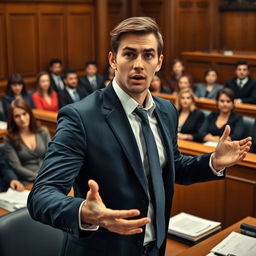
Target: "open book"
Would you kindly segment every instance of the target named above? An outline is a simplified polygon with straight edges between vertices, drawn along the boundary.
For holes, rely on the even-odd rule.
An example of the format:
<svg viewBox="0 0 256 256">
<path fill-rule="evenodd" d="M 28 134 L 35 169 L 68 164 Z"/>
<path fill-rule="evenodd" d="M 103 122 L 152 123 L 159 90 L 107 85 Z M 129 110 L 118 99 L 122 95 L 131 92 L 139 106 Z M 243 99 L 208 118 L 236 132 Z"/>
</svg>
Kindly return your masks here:
<svg viewBox="0 0 256 256">
<path fill-rule="evenodd" d="M 179 241 L 189 244 L 194 244 L 199 242 L 203 240 L 213 234 L 217 232 L 221 229 L 221 223 L 219 222 L 212 221 L 182 212 L 182 213 L 179 214 L 170 218 L 169 226 L 168 228 L 168 232 L 170 237 Z"/>
<path fill-rule="evenodd" d="M 27 199 L 30 192 L 29 190 L 25 190 L 21 192 L 18 192 L 10 188 L 6 191 L 8 192 L 1 192 L 0 195 L 0 207 L 5 209 L 11 212 L 16 210 L 20 208 L 26 207 L 27 203 Z"/>
</svg>

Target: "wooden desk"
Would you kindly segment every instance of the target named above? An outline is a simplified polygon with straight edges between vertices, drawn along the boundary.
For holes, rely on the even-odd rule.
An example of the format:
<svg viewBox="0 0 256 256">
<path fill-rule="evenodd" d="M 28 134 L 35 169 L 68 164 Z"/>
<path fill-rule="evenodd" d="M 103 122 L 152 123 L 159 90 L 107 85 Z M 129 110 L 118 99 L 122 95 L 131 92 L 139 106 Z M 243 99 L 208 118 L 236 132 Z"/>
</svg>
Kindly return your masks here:
<svg viewBox="0 0 256 256">
<path fill-rule="evenodd" d="M 251 66 L 250 73 L 255 79 L 256 75 L 256 52 L 250 52 L 252 53 L 244 52 L 236 52 L 232 55 L 225 55 L 216 51 L 211 51 L 213 52 L 208 53 L 197 51 L 193 52 L 182 52 L 181 55 L 185 65 L 187 72 L 192 75 L 194 82 L 205 82 L 204 75 L 205 71 L 210 67 L 215 69 L 218 73 L 219 77 L 218 82 L 224 85 L 228 79 L 235 76 L 234 72 L 235 70 L 235 63 L 241 60 L 247 60 Z"/>
<path fill-rule="evenodd" d="M 240 225 L 243 223 L 251 224 L 252 225 L 256 225 L 256 219 L 251 217 L 247 217 L 220 232 L 205 240 L 198 244 L 187 249 L 184 248 L 184 252 L 179 254 L 172 254 L 171 242 L 168 241 L 167 246 L 166 256 L 174 255 L 183 256 L 204 256 L 208 254 L 212 248 L 222 241 L 225 238 L 233 231 L 240 232 Z M 175 249 L 176 248 L 172 249 L 175 250 Z"/>
</svg>

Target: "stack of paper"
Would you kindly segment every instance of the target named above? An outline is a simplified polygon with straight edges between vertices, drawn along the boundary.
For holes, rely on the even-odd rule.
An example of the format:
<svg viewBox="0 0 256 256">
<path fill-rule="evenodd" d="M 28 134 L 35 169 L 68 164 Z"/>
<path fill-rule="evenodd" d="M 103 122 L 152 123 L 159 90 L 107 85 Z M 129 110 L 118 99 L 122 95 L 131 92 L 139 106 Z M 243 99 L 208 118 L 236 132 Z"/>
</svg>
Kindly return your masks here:
<svg viewBox="0 0 256 256">
<path fill-rule="evenodd" d="M 1 121 L 0 122 L 0 129 L 4 129 L 3 130 L 7 129 L 7 122 Z"/>
<path fill-rule="evenodd" d="M 4 192 L 0 193 L 0 207 L 5 209 L 11 212 L 16 210 L 20 208 L 26 207 L 27 203 L 27 199 L 30 192 L 29 190 L 25 190 L 21 192 L 18 192 L 9 188 L 7 192 Z"/>
<path fill-rule="evenodd" d="M 220 243 L 211 250 L 215 255 L 221 255 L 225 256 L 229 255 L 244 256 L 255 256 L 256 254 L 256 238 L 251 237 L 235 232 L 233 232 Z"/>
<path fill-rule="evenodd" d="M 169 235 L 173 238 L 180 241 L 190 244 L 198 243 L 199 242 L 213 234 L 217 232 L 221 229 L 221 223 L 219 222 L 212 221 L 198 217 L 185 213 L 181 213 L 171 218 L 170 219 L 168 230 Z"/>
</svg>

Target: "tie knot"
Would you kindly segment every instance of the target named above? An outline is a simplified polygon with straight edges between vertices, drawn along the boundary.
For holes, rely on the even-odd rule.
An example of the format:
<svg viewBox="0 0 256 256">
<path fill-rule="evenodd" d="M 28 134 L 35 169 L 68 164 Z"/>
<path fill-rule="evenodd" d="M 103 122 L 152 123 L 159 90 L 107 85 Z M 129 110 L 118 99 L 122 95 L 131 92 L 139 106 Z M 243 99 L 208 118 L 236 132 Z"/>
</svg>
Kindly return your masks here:
<svg viewBox="0 0 256 256">
<path fill-rule="evenodd" d="M 147 124 L 148 122 L 148 118 L 147 111 L 141 108 L 136 108 L 134 111 L 134 113 L 140 117 L 142 121 L 146 122 Z"/>
</svg>

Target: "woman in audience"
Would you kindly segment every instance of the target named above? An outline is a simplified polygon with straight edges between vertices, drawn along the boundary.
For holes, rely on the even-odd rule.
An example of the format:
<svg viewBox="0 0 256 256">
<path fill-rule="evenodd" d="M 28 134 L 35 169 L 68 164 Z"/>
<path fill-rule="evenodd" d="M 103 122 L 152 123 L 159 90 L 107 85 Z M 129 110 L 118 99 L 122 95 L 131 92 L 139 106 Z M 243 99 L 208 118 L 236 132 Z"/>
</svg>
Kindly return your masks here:
<svg viewBox="0 0 256 256">
<path fill-rule="evenodd" d="M 195 96 L 193 92 L 190 88 L 183 88 L 178 94 L 176 100 L 176 107 L 179 113 L 178 128 L 178 139 L 189 140 L 196 140 L 198 132 L 203 122 L 205 117 L 203 112 L 200 110 L 196 109 L 195 100 Z"/>
<path fill-rule="evenodd" d="M 207 83 L 200 83 L 195 85 L 195 95 L 199 98 L 203 97 L 201 98 L 215 99 L 219 90 L 223 88 L 224 87 L 216 83 L 218 76 L 216 70 L 209 68 L 205 73 L 205 82 Z"/>
<path fill-rule="evenodd" d="M 199 131 L 199 135 L 198 139 L 205 142 L 209 141 L 218 142 L 221 136 L 224 131 L 226 125 L 230 125 L 231 129 L 230 138 L 228 139 L 234 140 L 238 140 L 242 139 L 243 131 L 244 131 L 243 120 L 242 116 L 235 113 L 235 105 L 234 103 L 235 99 L 235 95 L 233 91 L 227 88 L 223 88 L 218 92 L 216 97 L 216 101 L 218 112 L 215 112 L 208 115 Z"/>
<path fill-rule="evenodd" d="M 151 92 L 162 93 L 169 93 L 168 91 L 163 88 L 162 84 L 162 80 L 160 74 L 161 73 L 156 72 L 151 82 L 149 89 Z"/>
<path fill-rule="evenodd" d="M 166 84 L 165 86 L 167 90 L 171 93 L 175 91 L 177 91 L 178 83 L 179 78 L 183 75 L 185 74 L 184 67 L 183 63 L 179 59 L 175 59 L 172 66 L 171 74 L 166 80 Z"/>
<path fill-rule="evenodd" d="M 23 80 L 21 75 L 17 73 L 14 74 L 13 73 L 9 80 L 6 89 L 6 95 L 3 96 L 3 107 L 5 118 L 6 120 L 8 117 L 8 108 L 11 102 L 15 99 L 19 98 L 23 98 L 29 105 L 29 106 L 33 108 L 34 106 L 31 96 L 26 90 L 26 86 Z"/>
<path fill-rule="evenodd" d="M 190 75 L 182 75 L 178 80 L 177 88 L 176 89 L 173 93 L 175 95 L 176 95 L 183 89 L 190 88 L 193 92 L 193 88 L 192 79 Z"/>
<path fill-rule="evenodd" d="M 4 139 L 5 156 L 8 163 L 13 169 L 21 182 L 25 184 L 33 182 L 37 176 L 40 167 L 42 162 L 42 159 L 47 149 L 48 143 L 50 140 L 49 131 L 45 128 L 38 126 L 34 117 L 31 109 L 27 103 L 23 99 L 19 98 L 10 103 L 9 114 L 7 124 L 7 135 Z"/>
<path fill-rule="evenodd" d="M 58 112 L 59 107 L 58 104 L 58 97 L 56 91 L 53 90 L 51 83 L 50 77 L 48 73 L 43 71 L 39 73 L 36 80 L 37 90 L 37 91 L 33 93 L 32 97 L 35 107 L 38 109 L 46 110 L 47 111 Z"/>
</svg>

